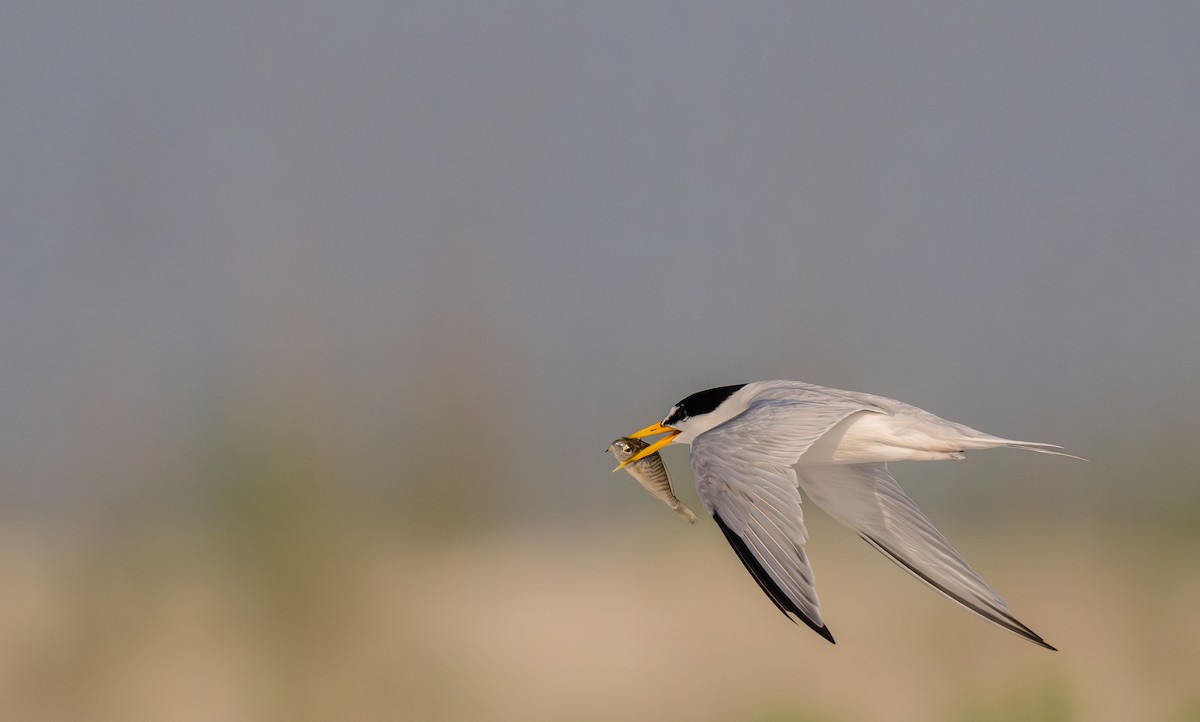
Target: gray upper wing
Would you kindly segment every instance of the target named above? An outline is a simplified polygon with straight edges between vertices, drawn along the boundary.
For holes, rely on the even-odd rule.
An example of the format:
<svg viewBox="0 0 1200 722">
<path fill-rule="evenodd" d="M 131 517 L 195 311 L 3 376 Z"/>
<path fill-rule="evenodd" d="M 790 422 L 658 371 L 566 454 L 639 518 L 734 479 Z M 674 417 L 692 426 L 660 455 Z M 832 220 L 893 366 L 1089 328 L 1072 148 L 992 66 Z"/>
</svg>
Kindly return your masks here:
<svg viewBox="0 0 1200 722">
<path fill-rule="evenodd" d="M 938 591 L 980 616 L 1039 645 L 1052 649 L 1042 638 L 1016 619 L 1003 599 L 986 584 L 904 492 L 882 462 L 847 465 L 802 465 L 797 468 L 800 486 L 812 501 L 832 516 L 853 529 L 863 538 L 893 561 Z"/>
<path fill-rule="evenodd" d="M 804 549 L 807 538 L 795 472 L 791 467 L 813 442 L 844 418 L 864 408 L 857 403 L 837 404 L 782 400 L 755 402 L 745 413 L 699 436 L 692 442 L 690 458 L 700 498 L 751 575 L 777 607 L 786 614 L 792 613 L 832 643 L 834 639 L 822 621 L 811 568 Z"/>
</svg>

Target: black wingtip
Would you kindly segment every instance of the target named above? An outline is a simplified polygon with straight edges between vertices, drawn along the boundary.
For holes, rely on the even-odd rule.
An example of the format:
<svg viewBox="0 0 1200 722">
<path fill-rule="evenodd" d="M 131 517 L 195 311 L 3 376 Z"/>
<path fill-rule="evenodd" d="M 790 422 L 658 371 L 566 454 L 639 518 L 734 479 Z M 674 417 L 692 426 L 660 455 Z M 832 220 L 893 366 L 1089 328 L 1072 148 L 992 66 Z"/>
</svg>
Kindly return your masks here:
<svg viewBox="0 0 1200 722">
<path fill-rule="evenodd" d="M 1051 645 L 1038 635 L 1023 625 L 1021 625 L 1024 629 L 1028 631 L 1028 635 L 1015 632 L 1022 638 L 1050 651 L 1059 651 L 1057 648 Z"/>
<path fill-rule="evenodd" d="M 748 548 L 743 539 L 726 525 L 719 515 L 714 513 L 713 517 L 720 529 L 740 560 L 762 590 L 779 610 L 790 620 L 795 622 L 797 618 L 822 637 L 832 644 L 837 644 L 826 625 L 818 625 L 803 612 L 778 585 Z"/>
<path fill-rule="evenodd" d="M 831 644 L 837 644 L 831 633 L 826 626 L 817 627 L 810 624 L 810 627 Z"/>
<path fill-rule="evenodd" d="M 859 534 L 862 538 L 903 568 L 942 594 L 988 621 L 1032 643 L 1052 651 L 1059 651 L 1043 639 L 1035 632 L 1008 613 L 975 604 L 948 589 L 891 549 L 874 538 L 866 534 Z"/>
</svg>

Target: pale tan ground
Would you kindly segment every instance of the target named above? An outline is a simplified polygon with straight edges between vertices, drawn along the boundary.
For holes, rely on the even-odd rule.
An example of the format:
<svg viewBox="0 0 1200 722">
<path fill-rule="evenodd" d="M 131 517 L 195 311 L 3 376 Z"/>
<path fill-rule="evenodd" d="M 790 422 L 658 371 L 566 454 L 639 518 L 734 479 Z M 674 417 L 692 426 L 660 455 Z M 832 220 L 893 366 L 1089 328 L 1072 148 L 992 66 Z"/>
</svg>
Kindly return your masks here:
<svg viewBox="0 0 1200 722">
<path fill-rule="evenodd" d="M 1200 714 L 1200 546 L 1093 527 L 947 531 L 967 557 L 1011 603 L 1018 617 L 1062 650 L 1050 653 L 960 611 L 848 534 L 814 518 L 811 549 L 827 623 L 839 641 L 835 647 L 782 617 L 757 589 L 707 518 L 690 528 L 664 510 L 654 526 L 510 530 L 437 544 L 380 533 L 325 532 L 226 548 L 201 536 L 161 529 L 116 542 L 112 535 L 54 534 L 22 527 L 4 529 L 0 555 L 5 600 L 0 622 L 0 719 L 27 722 L 313 720 L 760 720 L 1197 720 Z"/>
</svg>

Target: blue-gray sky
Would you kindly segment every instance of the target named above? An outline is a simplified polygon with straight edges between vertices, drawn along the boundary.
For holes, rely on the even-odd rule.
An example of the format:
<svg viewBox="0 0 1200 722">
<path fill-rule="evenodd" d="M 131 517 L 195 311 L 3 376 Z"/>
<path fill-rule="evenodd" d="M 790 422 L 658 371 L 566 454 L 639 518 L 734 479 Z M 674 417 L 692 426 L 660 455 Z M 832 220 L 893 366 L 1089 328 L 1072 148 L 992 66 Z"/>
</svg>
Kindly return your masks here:
<svg viewBox="0 0 1200 722">
<path fill-rule="evenodd" d="M 0 11 L 0 230 L 0 465 L 10 494 L 43 501 L 102 496 L 136 476 L 169 486 L 194 434 L 220 406 L 298 415 L 364 475 L 402 471 L 415 449 L 459 427 L 455 445 L 481 444 L 472 465 L 500 455 L 533 488 L 596 503 L 607 493 L 594 478 L 608 440 L 658 418 L 672 402 L 698 388 L 776 376 L 890 394 L 995 433 L 1063 442 L 1112 474 L 1111 455 L 1160 454 L 1161 431 L 1174 443 L 1194 436 L 1200 408 L 1200 6 L 1188 3 L 383 3 L 107 3 L 11 3 Z"/>
</svg>

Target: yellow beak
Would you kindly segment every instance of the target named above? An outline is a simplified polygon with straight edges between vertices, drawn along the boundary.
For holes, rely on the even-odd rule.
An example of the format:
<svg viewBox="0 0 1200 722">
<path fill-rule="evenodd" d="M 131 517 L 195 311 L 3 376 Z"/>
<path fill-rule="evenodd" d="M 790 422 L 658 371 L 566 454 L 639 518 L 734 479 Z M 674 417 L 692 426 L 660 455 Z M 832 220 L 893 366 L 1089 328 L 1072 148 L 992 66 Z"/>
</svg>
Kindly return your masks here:
<svg viewBox="0 0 1200 722">
<path fill-rule="evenodd" d="M 614 472 L 632 463 L 648 456 L 671 443 L 681 432 L 675 429 L 665 426 L 657 422 L 629 435 L 629 438 L 635 438 L 639 439 L 665 433 L 664 437 L 654 442 L 615 468 Z"/>
</svg>

